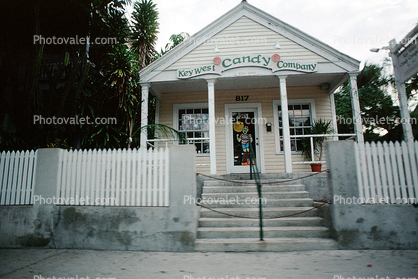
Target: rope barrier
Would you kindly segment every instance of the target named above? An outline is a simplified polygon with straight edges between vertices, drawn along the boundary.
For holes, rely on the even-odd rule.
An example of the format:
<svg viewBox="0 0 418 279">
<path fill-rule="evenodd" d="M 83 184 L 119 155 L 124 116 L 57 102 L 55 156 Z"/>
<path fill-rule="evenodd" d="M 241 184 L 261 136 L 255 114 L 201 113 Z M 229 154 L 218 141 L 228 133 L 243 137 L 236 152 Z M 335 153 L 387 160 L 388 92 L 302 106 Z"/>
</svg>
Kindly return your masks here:
<svg viewBox="0 0 418 279">
<path fill-rule="evenodd" d="M 322 202 L 321 204 L 311 208 L 310 209 L 295 213 L 291 214 L 273 217 L 262 218 L 263 220 L 270 219 L 278 219 L 282 218 L 295 216 L 300 214 L 305 213 L 318 208 L 326 204 L 330 204 L 330 202 Z M 239 218 L 251 219 L 255 219 L 259 220 L 259 217 L 255 217 L 241 216 L 223 212 L 208 207 L 196 202 L 196 205 L 205 208 L 214 212 L 228 216 Z"/>
<path fill-rule="evenodd" d="M 299 180 L 317 175 L 321 173 L 328 172 L 330 171 L 327 169 L 320 172 L 310 174 L 306 176 L 290 179 L 285 179 L 278 181 L 262 182 L 262 184 L 274 184 L 279 183 L 290 182 L 294 181 Z M 228 182 L 243 184 L 257 185 L 256 184 L 256 182 L 241 181 L 237 180 L 231 180 L 217 177 L 209 176 L 211 175 L 206 175 L 201 173 L 197 173 L 197 175 L 199 175 L 203 176 L 217 180 Z"/>
</svg>

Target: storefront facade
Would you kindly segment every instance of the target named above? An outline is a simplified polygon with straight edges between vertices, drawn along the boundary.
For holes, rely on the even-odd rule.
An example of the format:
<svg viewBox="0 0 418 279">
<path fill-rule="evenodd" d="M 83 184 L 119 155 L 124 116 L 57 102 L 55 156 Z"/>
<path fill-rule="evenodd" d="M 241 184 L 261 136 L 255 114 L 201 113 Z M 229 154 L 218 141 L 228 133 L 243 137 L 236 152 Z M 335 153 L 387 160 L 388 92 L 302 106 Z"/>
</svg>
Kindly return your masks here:
<svg viewBox="0 0 418 279">
<path fill-rule="evenodd" d="M 336 132 L 336 119 L 333 93 L 345 80 L 350 79 L 354 121 L 360 118 L 356 80 L 360 62 L 349 57 L 245 2 L 243 2 L 140 72 L 143 102 L 142 126 L 147 123 L 147 100 L 150 93 L 157 97 L 157 122 L 174 128 L 186 134 L 196 146 L 197 171 L 202 173 L 221 174 L 249 172 L 248 155 L 250 147 L 255 151 L 258 165 L 262 173 L 306 172 L 311 170 L 308 164 L 294 164 L 295 161 L 303 161 L 300 151 L 300 138 L 292 138 L 293 135 L 303 135 L 315 119 L 331 120 Z M 361 125 L 356 125 L 355 130 L 358 140 L 362 141 Z M 146 147 L 147 141 L 145 133 L 141 138 L 141 145 Z"/>
</svg>

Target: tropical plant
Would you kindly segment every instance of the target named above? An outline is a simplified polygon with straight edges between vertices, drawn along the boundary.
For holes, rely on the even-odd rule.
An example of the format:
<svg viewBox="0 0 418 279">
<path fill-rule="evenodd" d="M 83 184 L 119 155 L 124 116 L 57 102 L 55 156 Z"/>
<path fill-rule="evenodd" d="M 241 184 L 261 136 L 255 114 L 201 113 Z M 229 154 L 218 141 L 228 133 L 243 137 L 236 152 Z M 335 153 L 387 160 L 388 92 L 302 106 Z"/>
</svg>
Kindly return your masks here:
<svg viewBox="0 0 418 279">
<path fill-rule="evenodd" d="M 131 28 L 131 40 L 132 48 L 138 53 L 139 57 L 139 67 L 140 69 L 144 68 L 153 61 L 156 52 L 155 48 L 157 39 L 157 35 L 159 31 L 158 14 L 156 6 L 152 0 L 142 0 L 134 3 L 134 10 L 132 14 L 132 21 L 133 25 Z"/>
<path fill-rule="evenodd" d="M 363 120 L 364 136 L 366 141 L 382 140 L 382 135 L 386 132 L 385 138 L 388 140 L 400 140 L 398 130 L 400 128 L 398 120 L 400 116 L 399 107 L 394 105 L 392 98 L 388 93 L 388 89 L 393 80 L 393 76 L 386 77 L 383 73 L 383 67 L 376 65 L 366 65 L 359 74 L 357 79 L 361 116 Z M 338 121 L 338 131 L 341 133 L 352 133 L 353 127 L 350 88 L 347 80 L 343 85 L 335 94 L 335 102 Z M 385 121 L 375 121 L 379 119 L 385 119 Z"/>
<path fill-rule="evenodd" d="M 322 135 L 329 134 L 333 132 L 332 126 L 332 122 L 321 119 L 317 120 L 314 120 L 312 124 L 310 129 L 304 134 L 308 135 Z M 322 162 L 323 148 L 326 139 L 325 135 L 321 137 L 312 137 L 314 146 L 314 152 L 318 159 Z M 309 137 L 305 137 L 307 138 L 302 138 L 302 153 L 305 157 L 306 160 L 310 161 L 312 160 L 311 141 Z"/>
<path fill-rule="evenodd" d="M 165 49 L 161 49 L 161 51 L 156 53 L 155 59 L 157 59 L 162 56 L 175 47 L 180 44 L 186 39 L 191 36 L 187 33 L 183 32 L 179 34 L 172 34 L 169 39 L 169 42 L 166 44 Z"/>
</svg>

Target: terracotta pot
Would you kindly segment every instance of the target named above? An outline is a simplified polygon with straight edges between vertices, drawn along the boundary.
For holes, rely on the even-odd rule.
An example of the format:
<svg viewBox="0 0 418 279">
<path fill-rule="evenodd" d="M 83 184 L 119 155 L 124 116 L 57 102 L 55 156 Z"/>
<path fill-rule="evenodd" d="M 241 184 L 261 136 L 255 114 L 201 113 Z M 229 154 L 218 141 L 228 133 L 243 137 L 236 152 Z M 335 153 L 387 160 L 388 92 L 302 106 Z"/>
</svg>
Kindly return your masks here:
<svg viewBox="0 0 418 279">
<path fill-rule="evenodd" d="M 311 168 L 312 172 L 321 172 L 321 170 L 322 164 L 320 163 L 311 163 Z"/>
</svg>

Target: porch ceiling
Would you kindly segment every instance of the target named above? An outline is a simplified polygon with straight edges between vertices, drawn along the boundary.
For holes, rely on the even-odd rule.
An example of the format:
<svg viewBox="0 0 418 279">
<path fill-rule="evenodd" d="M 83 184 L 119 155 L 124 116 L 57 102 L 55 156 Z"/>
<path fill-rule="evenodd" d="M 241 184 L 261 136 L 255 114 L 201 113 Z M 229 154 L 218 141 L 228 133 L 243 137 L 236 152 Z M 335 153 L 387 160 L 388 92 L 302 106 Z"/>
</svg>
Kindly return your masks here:
<svg viewBox="0 0 418 279">
<path fill-rule="evenodd" d="M 267 76 L 216 77 L 215 91 L 222 90 L 268 88 L 279 88 L 279 79 L 273 75 L 265 75 Z M 329 83 L 330 85 L 329 92 L 333 91 L 348 78 L 345 73 L 327 74 L 322 74 L 312 73 L 314 74 L 293 75 L 289 75 L 286 80 L 287 87 L 319 86 L 324 83 Z M 194 79 L 159 82 L 153 82 L 151 85 L 151 93 L 159 97 L 164 93 L 195 92 L 208 91 L 206 79 L 202 78 L 196 78 Z"/>
</svg>

